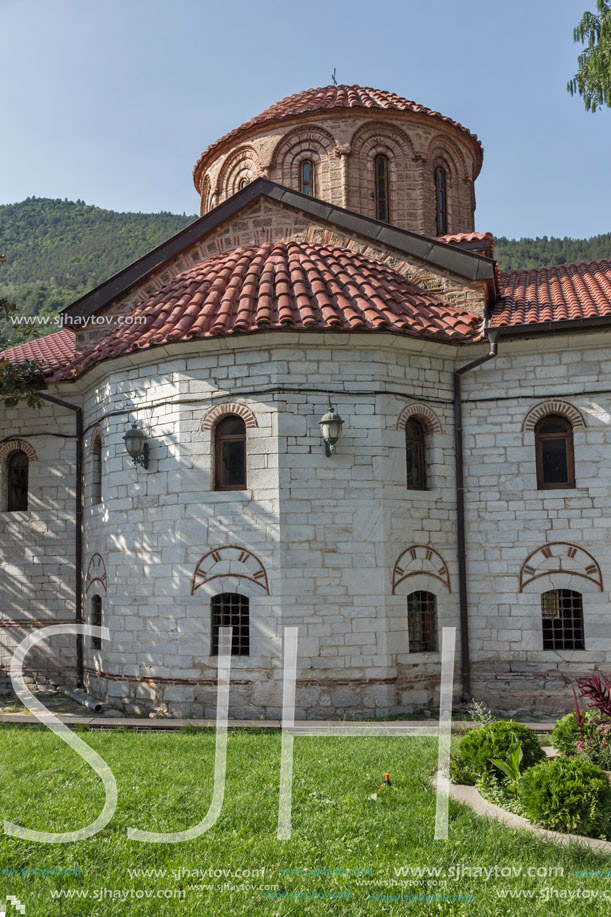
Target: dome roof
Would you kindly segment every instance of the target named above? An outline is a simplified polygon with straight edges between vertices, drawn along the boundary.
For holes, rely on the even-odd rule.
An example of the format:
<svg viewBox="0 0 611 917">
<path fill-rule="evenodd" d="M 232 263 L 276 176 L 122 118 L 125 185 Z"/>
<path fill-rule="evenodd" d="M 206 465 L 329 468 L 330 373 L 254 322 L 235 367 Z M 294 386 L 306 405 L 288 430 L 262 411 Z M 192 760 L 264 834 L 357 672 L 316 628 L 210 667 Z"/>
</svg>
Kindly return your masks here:
<svg viewBox="0 0 611 917">
<path fill-rule="evenodd" d="M 479 340 L 482 321 L 480 316 L 446 303 L 410 282 L 401 274 L 382 263 L 350 250 L 302 241 L 287 241 L 235 249 L 201 262 L 179 274 L 134 309 L 130 316 L 143 316 L 147 322 L 116 325 L 100 342 L 60 373 L 58 377 L 75 376 L 99 361 L 155 346 L 194 340 L 265 331 L 391 332 L 454 343 Z"/>
<path fill-rule="evenodd" d="M 483 158 L 482 146 L 476 135 L 457 122 L 437 112 L 406 99 L 392 92 L 354 85 L 332 85 L 324 87 L 308 89 L 287 97 L 269 107 L 265 111 L 234 129 L 210 145 L 201 155 L 194 169 L 193 175 L 195 186 L 199 191 L 199 177 L 205 163 L 212 154 L 229 141 L 234 141 L 239 135 L 259 126 L 317 112 L 348 110 L 369 110 L 375 113 L 381 111 L 409 112 L 441 120 L 464 133 L 473 140 L 476 156 L 476 168 L 479 172 Z"/>
</svg>

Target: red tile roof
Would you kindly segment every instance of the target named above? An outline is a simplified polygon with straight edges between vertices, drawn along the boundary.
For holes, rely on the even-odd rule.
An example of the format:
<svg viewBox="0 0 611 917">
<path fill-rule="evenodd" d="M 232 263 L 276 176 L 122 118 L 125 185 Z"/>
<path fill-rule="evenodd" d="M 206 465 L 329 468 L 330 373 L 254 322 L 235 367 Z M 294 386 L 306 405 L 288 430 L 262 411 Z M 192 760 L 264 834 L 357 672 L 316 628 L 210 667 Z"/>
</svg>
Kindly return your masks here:
<svg viewBox="0 0 611 917">
<path fill-rule="evenodd" d="M 53 371 L 72 362 L 75 354 L 75 333 L 67 328 L 62 330 L 14 347 L 0 353 L 0 359 L 4 358 L 13 363 L 19 363 L 34 360 L 38 362 L 42 370 L 46 373 Z"/>
<path fill-rule="evenodd" d="M 194 182 L 198 192 L 200 174 L 204 165 L 210 154 L 222 145 L 254 127 L 295 117 L 300 115 L 331 110 L 351 110 L 355 109 L 411 112 L 424 115 L 441 120 L 464 133 L 473 140 L 476 156 L 476 168 L 478 173 L 483 160 L 483 149 L 476 135 L 457 122 L 437 112 L 406 99 L 392 92 L 354 85 L 332 85 L 327 87 L 311 88 L 289 96 L 274 104 L 258 115 L 234 129 L 213 143 L 202 153 L 194 169 Z"/>
<path fill-rule="evenodd" d="M 574 264 L 568 264 L 536 269 L 501 272 L 501 289 L 505 299 L 496 306 L 492 321 L 493 325 L 514 325 L 566 320 L 596 318 L 611 316 L 611 259 Z"/>
<path fill-rule="evenodd" d="M 327 331 L 391 331 L 449 342 L 461 342 L 480 339 L 481 317 L 445 303 L 409 282 L 405 277 L 382 263 L 345 249 L 305 242 L 289 241 L 235 249 L 204 261 L 179 274 L 146 301 L 137 306 L 130 315 L 147 317 L 146 324 L 117 325 L 94 347 L 57 377 L 75 376 L 100 360 L 163 344 L 268 330 Z"/>
</svg>

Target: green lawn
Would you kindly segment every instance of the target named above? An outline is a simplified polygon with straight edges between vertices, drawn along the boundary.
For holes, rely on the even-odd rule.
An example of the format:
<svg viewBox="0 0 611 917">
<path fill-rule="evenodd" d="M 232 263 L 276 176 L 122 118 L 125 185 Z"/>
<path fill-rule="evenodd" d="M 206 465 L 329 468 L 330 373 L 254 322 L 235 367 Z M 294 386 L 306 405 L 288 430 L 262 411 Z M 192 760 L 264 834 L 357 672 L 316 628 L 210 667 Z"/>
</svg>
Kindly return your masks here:
<svg viewBox="0 0 611 917">
<path fill-rule="evenodd" d="M 79 843 L 46 845 L 0 836 L 0 909 L 7 893 L 17 896 L 26 906 L 26 917 L 137 915 L 358 915 L 381 914 L 457 915 L 608 914 L 611 897 L 611 859 L 578 849 L 563 849 L 475 817 L 468 809 L 451 802 L 449 841 L 433 841 L 435 800 L 428 781 L 436 765 L 436 743 L 434 739 L 296 738 L 293 795 L 293 835 L 291 841 L 276 840 L 279 782 L 280 734 L 249 730 L 229 732 L 226 798 L 217 824 L 206 835 L 185 844 L 159 845 L 128 841 L 127 826 L 159 831 L 180 831 L 200 820 L 208 809 L 213 780 L 214 732 L 186 730 L 176 734 L 107 731 L 79 733 L 111 766 L 119 786 L 119 802 L 113 821 L 96 837 Z M 0 788 L 3 818 L 33 829 L 53 831 L 76 830 L 94 819 L 103 805 L 102 785 L 93 771 L 65 745 L 43 728 L 0 727 Z M 446 874 L 437 879 L 396 875 L 400 867 L 438 867 Z M 522 870 L 518 878 L 468 875 L 474 867 Z M 387 769 L 395 787 L 375 801 L 370 799 Z M 182 900 L 135 897 L 164 890 L 186 892 Z M 527 876 L 529 868 L 554 867 L 564 872 L 551 878 Z M 344 870 L 344 875 L 289 875 L 282 871 L 289 870 Z M 225 878 L 190 876 L 188 870 L 226 870 Z M 89 898 L 52 898 L 56 891 L 87 890 Z M 529 900 L 498 897 L 512 891 L 534 891 L 537 897 Z M 428 900 L 377 900 L 376 896 L 430 896 Z M 99 898 L 104 888 L 130 895 L 127 899 Z M 584 897 L 584 890 L 610 893 L 607 902 Z M 265 876 L 241 877 L 235 871 L 264 868 Z M 129 870 L 159 870 L 162 875 L 130 876 Z M 471 900 L 431 900 L 433 896 L 473 896 Z M 221 884 L 255 886 L 241 889 L 214 888 Z M 53 871 L 51 875 L 25 875 L 26 870 Z M 574 898 L 549 898 L 549 889 Z M 599 877 L 583 877 L 587 871 L 599 871 Z"/>
</svg>

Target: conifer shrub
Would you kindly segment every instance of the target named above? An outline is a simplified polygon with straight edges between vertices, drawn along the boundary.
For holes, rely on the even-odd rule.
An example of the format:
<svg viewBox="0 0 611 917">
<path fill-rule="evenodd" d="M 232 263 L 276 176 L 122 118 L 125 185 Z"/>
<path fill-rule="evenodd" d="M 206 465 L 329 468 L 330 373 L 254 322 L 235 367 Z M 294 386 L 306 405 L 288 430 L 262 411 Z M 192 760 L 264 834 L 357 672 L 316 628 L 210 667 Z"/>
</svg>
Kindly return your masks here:
<svg viewBox="0 0 611 917">
<path fill-rule="evenodd" d="M 545 761 L 525 771 L 518 784 L 518 797 L 528 818 L 534 823 L 553 830 L 595 837 L 607 837 L 611 832 L 611 788 L 607 777 L 601 769 L 585 761 L 572 758 L 557 758 Z"/>
<path fill-rule="evenodd" d="M 535 733 L 529 728 L 516 722 L 510 721 L 498 721 L 471 731 L 464 737 L 451 761 L 450 776 L 453 781 L 473 785 L 485 775 L 490 775 L 493 780 L 499 774 L 490 759 L 493 758 L 505 760 L 516 738 L 522 747 L 523 756 L 521 766 L 523 770 L 532 767 L 546 757 L 537 740 Z"/>
</svg>

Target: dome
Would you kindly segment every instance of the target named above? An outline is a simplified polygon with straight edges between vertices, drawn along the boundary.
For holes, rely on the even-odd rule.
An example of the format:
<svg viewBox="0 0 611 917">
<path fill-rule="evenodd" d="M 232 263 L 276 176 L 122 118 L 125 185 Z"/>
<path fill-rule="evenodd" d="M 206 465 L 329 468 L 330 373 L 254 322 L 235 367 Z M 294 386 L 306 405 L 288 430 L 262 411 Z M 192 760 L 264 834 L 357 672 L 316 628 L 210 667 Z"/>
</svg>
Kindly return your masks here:
<svg viewBox="0 0 611 917">
<path fill-rule="evenodd" d="M 201 174 L 208 158 L 229 142 L 233 142 L 254 128 L 312 113 L 347 110 L 366 110 L 373 114 L 379 111 L 394 112 L 409 112 L 439 120 L 462 132 L 470 138 L 478 154 L 477 173 L 481 168 L 483 157 L 483 149 L 477 136 L 459 123 L 444 115 L 389 91 L 355 85 L 331 85 L 324 87 L 307 89 L 286 97 L 270 106 L 261 113 L 226 134 L 207 147 L 200 157 L 194 169 L 193 176 L 196 189 L 200 190 Z"/>
<path fill-rule="evenodd" d="M 454 343 L 479 340 L 482 317 L 452 305 L 410 283 L 406 277 L 382 263 L 350 250 L 302 241 L 288 241 L 234 249 L 201 262 L 179 274 L 132 311 L 131 317 L 143 316 L 147 322 L 119 325 L 59 376 L 74 376 L 102 360 L 157 346 L 193 340 L 269 331 L 390 332 Z"/>
<path fill-rule="evenodd" d="M 200 157 L 193 172 L 194 183 L 200 195 L 200 211 L 202 216 L 262 176 L 293 190 L 404 229 L 434 236 L 473 232 L 475 202 L 474 183 L 483 163 L 483 149 L 477 137 L 456 121 L 397 94 L 369 87 L 338 85 L 305 90 L 281 100 L 210 145 Z"/>
</svg>

